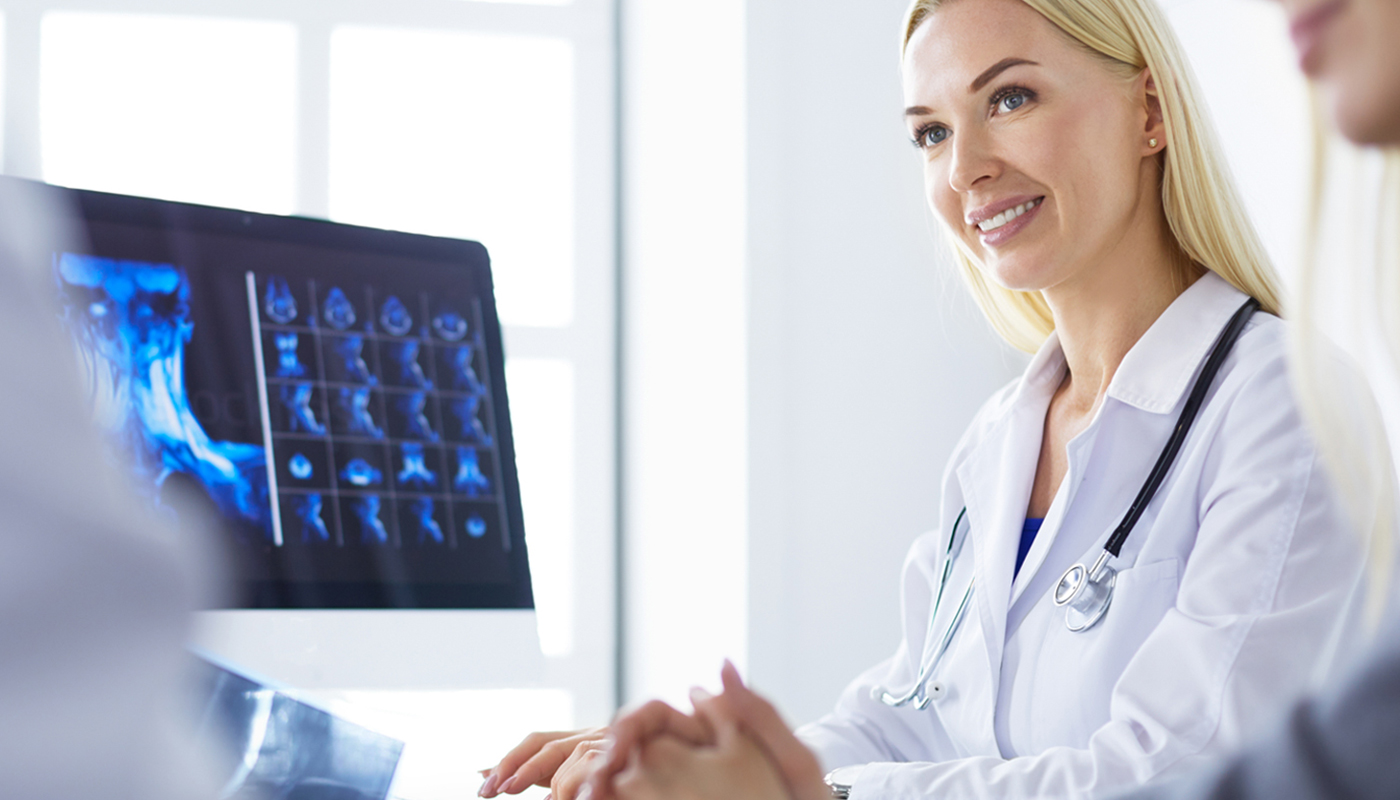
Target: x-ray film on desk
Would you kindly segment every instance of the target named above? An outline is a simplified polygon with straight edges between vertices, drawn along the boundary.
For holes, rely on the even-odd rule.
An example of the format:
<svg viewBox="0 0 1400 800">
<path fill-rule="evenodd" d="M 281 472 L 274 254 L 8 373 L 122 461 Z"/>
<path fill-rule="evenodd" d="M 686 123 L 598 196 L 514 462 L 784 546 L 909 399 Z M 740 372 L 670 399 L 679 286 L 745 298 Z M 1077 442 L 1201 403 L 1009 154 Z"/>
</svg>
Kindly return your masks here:
<svg viewBox="0 0 1400 800">
<path fill-rule="evenodd" d="M 245 608 L 530 608 L 531 594 L 504 381 L 501 341 L 485 249 L 475 243 L 73 190 L 70 200 L 80 209 L 88 242 L 86 250 L 53 252 L 52 271 L 65 325 L 73 338 L 99 423 L 111 434 L 113 454 L 151 504 L 167 514 L 178 514 L 176 495 L 193 498 L 221 522 Z"/>
</svg>

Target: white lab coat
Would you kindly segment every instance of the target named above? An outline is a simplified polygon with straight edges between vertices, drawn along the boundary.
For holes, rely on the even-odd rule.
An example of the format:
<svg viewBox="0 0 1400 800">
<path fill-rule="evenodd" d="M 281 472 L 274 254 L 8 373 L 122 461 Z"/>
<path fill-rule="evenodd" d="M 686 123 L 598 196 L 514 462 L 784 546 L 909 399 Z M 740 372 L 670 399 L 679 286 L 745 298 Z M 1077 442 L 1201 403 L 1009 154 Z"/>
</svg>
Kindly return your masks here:
<svg viewBox="0 0 1400 800">
<path fill-rule="evenodd" d="M 852 798 L 1088 797 L 1136 785 L 1229 750 L 1273 720 L 1285 702 L 1314 683 L 1360 638 L 1360 579 L 1366 544 L 1354 533 L 1299 415 L 1289 382 L 1283 321 L 1256 313 L 1223 366 L 1172 469 L 1117 558 L 1117 589 L 1107 617 L 1086 633 L 1070 633 L 1049 595 L 1064 570 L 1076 562 L 1090 565 L 1130 505 L 1168 438 L 1209 349 L 1245 296 L 1210 272 L 1173 303 L 1125 357 L 1093 422 L 1068 445 L 1068 471 L 1017 579 L 1012 568 L 1030 496 L 1048 404 L 1066 365 L 1053 334 L 1020 378 L 987 401 L 955 450 L 943 479 L 940 529 L 916 540 L 906 560 L 902 582 L 903 641 L 894 656 L 855 679 L 832 714 L 798 732 L 829 768 L 870 762 L 854 784 Z M 871 696 L 876 686 L 902 694 L 913 684 L 925 646 L 950 527 L 965 506 L 972 526 L 962 557 L 978 582 L 971 606 L 935 677 L 947 690 L 929 709 L 889 708 Z M 941 639 L 951 612 L 947 600 L 931 638 Z"/>
</svg>

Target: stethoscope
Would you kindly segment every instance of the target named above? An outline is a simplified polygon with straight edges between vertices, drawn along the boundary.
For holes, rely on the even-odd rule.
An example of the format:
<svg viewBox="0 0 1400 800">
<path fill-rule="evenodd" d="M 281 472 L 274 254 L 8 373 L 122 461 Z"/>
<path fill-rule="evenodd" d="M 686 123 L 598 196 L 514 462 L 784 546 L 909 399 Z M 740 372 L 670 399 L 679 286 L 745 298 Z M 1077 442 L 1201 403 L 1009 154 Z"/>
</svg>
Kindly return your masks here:
<svg viewBox="0 0 1400 800">
<path fill-rule="evenodd" d="M 1253 314 L 1261 306 L 1251 297 L 1235 313 L 1217 339 L 1165 446 L 1129 509 L 1090 568 L 1078 563 L 1068 569 L 1055 587 L 1052 597 L 1055 606 L 1065 608 L 1065 624 L 1071 632 L 1086 632 L 1104 618 L 1112 601 L 1117 572 L 1107 561 L 1118 556 L 1126 540 L 1169 472 L 1219 370 Z M 888 706 L 897 707 L 912 703 L 916 709 L 924 710 L 947 690 L 940 683 L 929 684 L 928 680 L 936 670 L 966 614 L 975 582 L 968 585 L 946 630 L 929 656 L 927 648 L 913 687 L 903 695 L 896 696 L 877 686 L 872 693 Z M 955 520 L 948 542 L 943 569 L 930 620 L 928 641 L 932 641 L 935 624 L 956 557 L 960 552 L 970 527 L 965 507 Z"/>
</svg>

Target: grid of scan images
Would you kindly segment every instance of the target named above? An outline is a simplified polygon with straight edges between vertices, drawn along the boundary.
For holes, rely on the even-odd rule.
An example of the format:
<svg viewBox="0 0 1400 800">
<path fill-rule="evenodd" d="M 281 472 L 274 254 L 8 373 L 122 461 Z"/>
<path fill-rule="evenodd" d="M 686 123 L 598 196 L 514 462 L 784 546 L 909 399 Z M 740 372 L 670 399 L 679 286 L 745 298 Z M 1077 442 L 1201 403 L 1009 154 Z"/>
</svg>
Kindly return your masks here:
<svg viewBox="0 0 1400 800">
<path fill-rule="evenodd" d="M 390 287 L 292 280 L 276 275 L 256 275 L 257 324 L 254 336 L 260 338 L 282 545 L 378 548 L 457 548 L 466 540 L 498 541 L 505 550 L 511 548 L 498 483 L 500 465 L 495 436 L 479 304 L 461 308 L 421 291 L 396 292 Z"/>
</svg>

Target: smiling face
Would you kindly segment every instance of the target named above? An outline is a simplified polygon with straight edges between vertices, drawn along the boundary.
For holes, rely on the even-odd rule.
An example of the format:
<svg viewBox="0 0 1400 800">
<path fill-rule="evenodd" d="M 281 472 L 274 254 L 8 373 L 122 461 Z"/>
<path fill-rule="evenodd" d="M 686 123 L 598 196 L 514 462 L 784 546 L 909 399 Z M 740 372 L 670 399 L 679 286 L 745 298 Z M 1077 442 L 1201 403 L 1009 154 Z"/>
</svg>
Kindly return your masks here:
<svg viewBox="0 0 1400 800">
<path fill-rule="evenodd" d="M 1360 144 L 1400 145 L 1400 48 L 1395 45 L 1400 36 L 1400 0 L 1281 0 L 1289 18 L 1291 36 L 1297 49 L 1302 70 L 1323 86 L 1334 119 L 1344 135 Z"/>
<path fill-rule="evenodd" d="M 951 0 L 921 23 L 906 47 L 903 69 L 907 126 L 922 155 L 929 201 L 934 211 L 974 254 L 988 278 L 1008 289 L 1055 291 L 1100 281 L 1146 242 L 1160 247 L 1165 223 L 1161 208 L 1159 168 L 1153 155 L 1164 147 L 1165 136 L 1146 74 L 1128 75 L 1077 45 L 1021 0 Z"/>
</svg>

